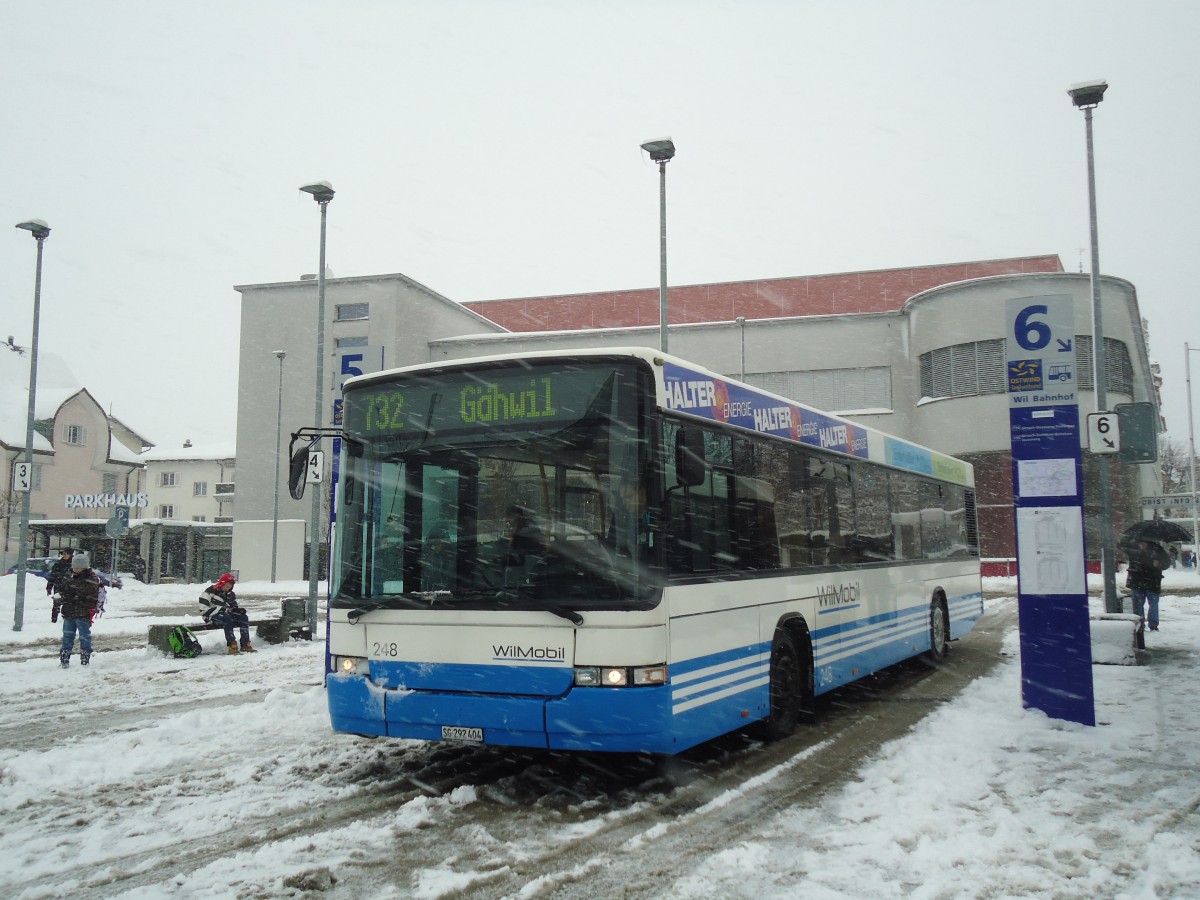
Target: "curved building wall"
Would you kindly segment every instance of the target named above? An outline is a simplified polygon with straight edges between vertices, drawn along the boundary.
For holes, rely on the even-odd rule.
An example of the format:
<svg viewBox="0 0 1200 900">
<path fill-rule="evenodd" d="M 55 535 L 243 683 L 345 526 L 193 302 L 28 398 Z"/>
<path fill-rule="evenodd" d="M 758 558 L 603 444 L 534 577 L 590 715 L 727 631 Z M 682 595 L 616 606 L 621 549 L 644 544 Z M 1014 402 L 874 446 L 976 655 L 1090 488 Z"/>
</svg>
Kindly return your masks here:
<svg viewBox="0 0 1200 900">
<path fill-rule="evenodd" d="M 1079 361 L 1081 444 L 1086 446 L 1086 414 L 1096 408 L 1090 365 L 1092 310 L 1090 277 L 1082 274 L 1058 273 L 987 278 L 938 288 L 912 297 L 904 307 L 911 333 L 911 366 L 916 367 L 923 389 L 912 405 L 911 430 L 906 436 L 968 460 L 975 465 L 984 556 L 1007 557 L 1016 555 L 1012 523 L 1012 489 L 1008 415 L 1009 403 L 1002 376 L 1009 300 L 1068 294 L 1074 299 L 1075 331 L 1086 357 Z M 1135 289 L 1128 281 L 1103 276 L 1100 284 L 1104 335 L 1108 353 L 1108 409 L 1120 403 L 1156 401 Z M 1113 459 L 1110 467 L 1114 521 L 1118 528 L 1139 515 L 1138 497 L 1154 479 L 1154 467 L 1125 464 Z M 1096 463 L 1084 446 L 1083 452 L 1089 555 L 1097 556 L 1100 510 L 1095 506 Z M 920 368 L 935 354 L 940 354 L 938 372 L 921 379 Z M 928 390 L 935 376 L 943 390 Z M 953 349 L 952 365 L 946 366 L 947 349 Z M 946 396 L 946 378 L 953 380 Z"/>
</svg>

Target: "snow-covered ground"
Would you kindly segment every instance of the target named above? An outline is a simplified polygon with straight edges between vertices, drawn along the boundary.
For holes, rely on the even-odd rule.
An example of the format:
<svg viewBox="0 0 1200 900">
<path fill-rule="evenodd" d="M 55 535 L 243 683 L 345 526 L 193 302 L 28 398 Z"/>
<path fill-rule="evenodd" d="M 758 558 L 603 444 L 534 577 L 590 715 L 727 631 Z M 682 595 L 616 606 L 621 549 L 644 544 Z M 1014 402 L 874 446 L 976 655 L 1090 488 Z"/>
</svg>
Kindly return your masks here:
<svg viewBox="0 0 1200 900">
<path fill-rule="evenodd" d="M 347 897 L 356 879 L 323 877 L 383 858 L 394 843 L 435 840 L 440 851 L 377 890 L 375 896 L 449 897 L 485 884 L 498 870 L 518 871 L 523 846 L 547 840 L 584 842 L 599 822 L 513 836 L 459 823 L 473 805 L 489 802 L 469 784 L 440 797 L 418 796 L 395 806 L 363 789 L 383 743 L 330 734 L 324 703 L 321 642 L 262 645 L 254 656 L 225 657 L 219 633 L 205 633 L 206 655 L 177 661 L 143 649 L 147 625 L 194 613 L 199 585 L 128 586 L 111 594 L 109 611 L 94 628 L 100 650 L 89 669 L 57 666 L 58 625 L 51 625 L 41 580 L 29 577 L 23 630 L 13 631 L 14 576 L 0 582 L 0 897 L 297 897 L 310 890 Z M 688 815 L 664 819 L 628 842 L 623 853 L 646 855 L 646 871 L 666 872 L 638 896 L 862 898 L 917 897 L 1200 897 L 1200 593 L 1200 576 L 1179 570 L 1167 573 L 1160 632 L 1148 635 L 1141 666 L 1095 666 L 1098 727 L 1061 722 L 1021 707 L 1016 633 L 1007 636 L 1001 665 L 859 767 L 858 779 L 811 809 L 782 808 L 746 821 L 736 838 L 714 848 L 697 869 L 665 870 L 655 842 L 663 833 L 688 827 Z M 724 806 L 747 802 L 766 781 L 799 777 L 800 760 L 748 779 L 710 802 Z M 284 822 L 349 798 L 361 804 L 360 815 L 287 832 Z M 266 610 L 275 596 L 306 593 L 307 584 L 240 584 Z M 990 610 L 1014 604 L 1015 582 L 988 579 Z M 516 896 L 553 896 L 567 881 L 543 878 L 527 881 Z M 221 838 L 239 831 L 250 816 L 279 826 L 257 825 L 229 849 Z"/>
</svg>

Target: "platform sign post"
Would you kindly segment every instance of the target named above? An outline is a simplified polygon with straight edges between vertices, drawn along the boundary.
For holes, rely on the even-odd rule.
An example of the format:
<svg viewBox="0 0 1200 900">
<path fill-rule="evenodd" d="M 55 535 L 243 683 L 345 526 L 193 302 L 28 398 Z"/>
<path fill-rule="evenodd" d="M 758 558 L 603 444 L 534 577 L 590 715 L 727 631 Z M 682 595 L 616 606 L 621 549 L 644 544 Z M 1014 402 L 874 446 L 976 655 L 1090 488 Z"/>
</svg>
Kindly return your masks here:
<svg viewBox="0 0 1200 900">
<path fill-rule="evenodd" d="M 1095 725 L 1090 626 L 1087 591 L 1081 441 L 1076 379 L 1073 299 L 1069 294 L 1009 299 L 1007 305 L 1006 372 L 1009 407 L 1017 559 L 1023 706 L 1041 710 L 1051 717 Z"/>
</svg>

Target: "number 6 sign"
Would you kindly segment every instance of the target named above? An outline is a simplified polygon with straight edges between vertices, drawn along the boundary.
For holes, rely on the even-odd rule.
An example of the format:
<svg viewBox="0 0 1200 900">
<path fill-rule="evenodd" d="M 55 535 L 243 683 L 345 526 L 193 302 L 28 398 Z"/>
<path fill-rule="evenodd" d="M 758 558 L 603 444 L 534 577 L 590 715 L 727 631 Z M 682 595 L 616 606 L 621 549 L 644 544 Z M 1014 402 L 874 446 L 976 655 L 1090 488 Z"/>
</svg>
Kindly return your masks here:
<svg viewBox="0 0 1200 900">
<path fill-rule="evenodd" d="M 1009 299 L 1007 308 L 1008 318 L 1006 348 L 1006 381 L 1011 407 L 1056 406 L 1076 403 L 1076 375 L 1074 333 L 1074 303 L 1070 295 L 1048 295 L 1044 296 Z"/>
</svg>

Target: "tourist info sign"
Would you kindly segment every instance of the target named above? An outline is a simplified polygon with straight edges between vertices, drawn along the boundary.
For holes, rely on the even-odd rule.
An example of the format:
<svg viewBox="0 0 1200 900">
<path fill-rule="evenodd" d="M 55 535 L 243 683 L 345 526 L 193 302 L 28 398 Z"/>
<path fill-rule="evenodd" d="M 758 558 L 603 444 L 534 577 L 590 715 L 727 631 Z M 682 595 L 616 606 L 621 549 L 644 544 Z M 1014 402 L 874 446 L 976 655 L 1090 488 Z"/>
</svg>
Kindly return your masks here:
<svg viewBox="0 0 1200 900">
<path fill-rule="evenodd" d="M 1086 582 L 1080 423 L 1077 401 L 1073 299 L 1069 294 L 1010 299 L 1007 303 L 1006 382 L 1009 399 L 1017 557 L 1023 704 L 1052 716 L 1094 726 L 1095 722 L 1090 630 Z"/>
</svg>

